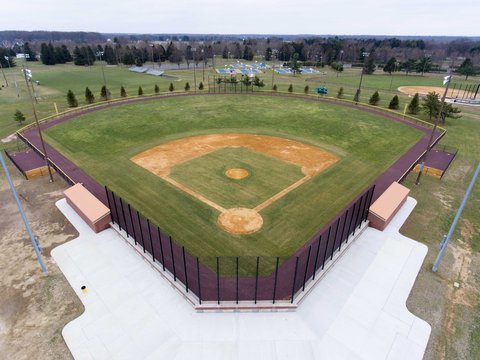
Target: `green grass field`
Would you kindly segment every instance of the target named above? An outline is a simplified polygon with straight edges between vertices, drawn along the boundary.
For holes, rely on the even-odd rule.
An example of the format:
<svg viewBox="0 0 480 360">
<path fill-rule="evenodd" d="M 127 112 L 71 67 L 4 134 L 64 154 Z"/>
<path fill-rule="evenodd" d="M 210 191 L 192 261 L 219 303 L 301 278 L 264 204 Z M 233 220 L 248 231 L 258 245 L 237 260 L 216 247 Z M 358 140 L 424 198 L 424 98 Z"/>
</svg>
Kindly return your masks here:
<svg viewBox="0 0 480 360">
<path fill-rule="evenodd" d="M 82 116 L 46 130 L 47 140 L 100 183 L 109 187 L 137 208 L 196 256 L 289 256 L 296 250 L 420 138 L 422 133 L 407 126 L 366 113 L 336 106 L 295 99 L 248 96 L 220 95 L 165 99 L 123 106 Z M 219 229 L 216 224 L 219 213 L 212 208 L 174 187 L 152 173 L 134 164 L 129 158 L 160 143 L 189 136 L 214 133 L 249 133 L 276 136 L 300 141 L 339 155 L 340 161 L 262 211 L 264 224 L 261 230 L 251 235 L 231 235 Z M 209 181 L 222 170 L 222 153 L 196 159 L 200 165 L 206 165 L 206 172 L 202 174 L 198 165 L 189 175 L 188 163 L 178 168 L 173 174 L 189 184 L 201 187 L 202 178 Z M 232 152 L 223 164 L 228 166 L 235 157 L 246 157 L 245 166 L 250 166 L 255 175 L 261 160 L 268 169 L 279 166 L 278 160 L 248 153 L 242 150 L 243 154 Z M 233 202 L 229 187 L 221 187 L 228 182 L 217 177 L 213 184 L 218 189 L 199 189 L 227 204 Z M 254 193 L 269 196 L 266 186 L 262 185 L 264 174 L 251 178 L 257 182 Z M 282 186 L 301 175 L 297 170 L 290 175 L 274 181 L 275 186 Z M 242 201 L 250 201 L 252 194 L 246 194 Z"/>
<path fill-rule="evenodd" d="M 303 177 L 300 167 L 245 148 L 224 148 L 176 166 L 171 170 L 170 177 L 227 209 L 237 207 L 253 208 Z M 249 174 L 246 178 L 236 180 L 227 177 L 224 172 L 233 168 L 241 168 L 247 170 Z M 220 192 L 219 189 L 226 189 Z"/>
</svg>

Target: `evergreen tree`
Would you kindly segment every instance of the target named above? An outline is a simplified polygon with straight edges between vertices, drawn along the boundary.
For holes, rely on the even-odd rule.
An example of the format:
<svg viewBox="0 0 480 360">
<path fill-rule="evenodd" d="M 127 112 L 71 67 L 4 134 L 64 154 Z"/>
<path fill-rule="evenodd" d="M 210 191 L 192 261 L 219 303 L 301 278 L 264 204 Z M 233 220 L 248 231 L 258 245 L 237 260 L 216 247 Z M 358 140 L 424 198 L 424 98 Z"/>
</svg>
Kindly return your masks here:
<svg viewBox="0 0 480 360">
<path fill-rule="evenodd" d="M 86 101 L 88 104 L 92 104 L 94 102 L 95 98 L 94 94 L 91 91 L 87 86 L 85 92 L 85 97 Z"/>
<path fill-rule="evenodd" d="M 278 89 L 277 85 L 275 84 L 274 84 L 272 89 L 274 89 L 272 90 L 276 92 Z"/>
<path fill-rule="evenodd" d="M 199 86 L 199 90 L 203 90 L 204 88 L 203 82 L 200 82 Z"/>
<path fill-rule="evenodd" d="M 272 59 L 273 52 L 271 48 L 269 47 L 268 47 L 265 52 L 265 61 L 271 61 Z"/>
<path fill-rule="evenodd" d="M 255 76 L 253 80 L 253 85 L 259 87 L 263 87 L 265 86 L 264 81 L 259 78 L 259 77 L 255 75 Z"/>
<path fill-rule="evenodd" d="M 344 92 L 344 88 L 342 87 L 340 87 L 337 93 L 337 98 L 341 99 L 343 96 Z"/>
<path fill-rule="evenodd" d="M 425 98 L 422 101 L 421 107 L 424 113 L 428 114 L 430 120 L 438 114 L 440 110 L 441 104 L 440 97 L 439 99 L 439 94 L 435 92 L 429 92 Z"/>
<path fill-rule="evenodd" d="M 475 68 L 470 58 L 466 58 L 457 70 L 458 74 L 465 75 L 465 80 L 468 80 L 469 75 L 475 75 L 479 73 L 479 69 Z"/>
<path fill-rule="evenodd" d="M 369 104 L 374 106 L 378 105 L 379 101 L 380 101 L 380 97 L 378 91 L 375 91 L 372 95 L 370 99 L 369 100 Z"/>
<path fill-rule="evenodd" d="M 222 58 L 224 59 L 228 59 L 228 55 L 229 53 L 228 48 L 229 47 L 225 46 L 222 52 Z"/>
<path fill-rule="evenodd" d="M 120 92 L 120 96 L 124 98 L 125 97 L 127 97 L 127 94 L 125 89 L 123 85 L 122 84 Z"/>
<path fill-rule="evenodd" d="M 307 84 L 304 88 L 304 93 L 307 94 L 309 93 L 309 87 Z"/>
<path fill-rule="evenodd" d="M 252 61 L 254 57 L 254 55 L 253 51 L 251 47 L 247 45 L 245 45 L 243 53 L 243 59 L 248 61 Z"/>
<path fill-rule="evenodd" d="M 139 85 L 138 91 L 138 95 L 141 96 L 144 94 L 143 91 L 142 87 L 140 86 Z"/>
<path fill-rule="evenodd" d="M 74 93 L 69 89 L 67 93 L 67 102 L 70 107 L 76 107 L 78 106 L 78 102 Z"/>
<path fill-rule="evenodd" d="M 26 118 L 22 112 L 21 111 L 17 109 L 14 114 L 14 120 L 18 122 L 21 126 L 22 122 L 26 120 Z"/>
<path fill-rule="evenodd" d="M 106 45 L 104 49 L 104 53 L 103 58 L 109 66 L 110 65 L 116 65 L 117 63 L 117 57 L 116 57 L 114 49 L 109 45 Z"/>
<path fill-rule="evenodd" d="M 375 52 L 373 49 L 369 54 L 366 60 L 365 65 L 363 69 L 364 74 L 370 75 L 374 72 L 376 67 L 375 62 Z"/>
<path fill-rule="evenodd" d="M 160 91 L 159 87 L 156 83 L 154 89 L 155 94 L 158 94 Z"/>
<path fill-rule="evenodd" d="M 184 86 L 185 91 L 189 91 L 190 90 L 190 86 L 188 82 L 186 82 L 185 87 Z"/>
<path fill-rule="evenodd" d="M 73 58 L 71 54 L 66 45 L 62 45 L 61 47 L 62 55 L 63 53 L 63 58 L 65 62 L 69 62 L 73 61 Z"/>
<path fill-rule="evenodd" d="M 395 57 L 391 57 L 387 62 L 383 69 L 384 72 L 388 72 L 390 74 L 395 71 L 396 65 L 396 59 Z"/>
<path fill-rule="evenodd" d="M 169 87 L 169 91 L 172 92 L 174 91 L 174 87 L 173 83 L 170 83 Z"/>
<path fill-rule="evenodd" d="M 419 113 L 418 112 L 420 111 L 419 95 L 420 94 L 416 93 L 410 102 L 407 108 L 407 112 L 414 115 Z"/>
<path fill-rule="evenodd" d="M 127 46 L 125 49 L 125 50 L 122 61 L 125 65 L 134 65 L 135 63 L 135 57 L 131 49 Z"/>
<path fill-rule="evenodd" d="M 26 61 L 37 61 L 37 54 L 33 51 L 32 51 L 28 42 L 26 42 L 23 47 L 24 47 L 24 52 L 26 57 Z"/>
<path fill-rule="evenodd" d="M 293 86 L 291 83 L 288 88 L 288 92 L 292 93 L 293 91 Z"/>
<path fill-rule="evenodd" d="M 301 69 L 298 59 L 299 59 L 299 55 L 298 53 L 294 53 L 292 60 L 291 69 L 294 76 L 297 74 L 300 74 L 302 70 Z"/>
<path fill-rule="evenodd" d="M 417 73 L 422 73 L 422 77 L 423 76 L 425 72 L 429 72 L 431 70 L 432 66 L 432 61 L 430 57 L 424 56 L 422 58 L 418 60 L 415 64 L 415 69 Z"/>
<path fill-rule="evenodd" d="M 395 95 L 390 102 L 388 108 L 394 110 L 400 109 L 399 108 L 399 99 L 397 95 Z"/>
<path fill-rule="evenodd" d="M 48 46 L 46 43 L 42 43 L 41 45 L 40 58 L 43 64 L 46 65 L 54 65 L 56 64 L 55 51 L 51 43 Z"/>
<path fill-rule="evenodd" d="M 105 84 L 103 87 L 102 85 L 100 96 L 103 101 L 110 99 L 110 91 L 106 88 Z"/>
</svg>

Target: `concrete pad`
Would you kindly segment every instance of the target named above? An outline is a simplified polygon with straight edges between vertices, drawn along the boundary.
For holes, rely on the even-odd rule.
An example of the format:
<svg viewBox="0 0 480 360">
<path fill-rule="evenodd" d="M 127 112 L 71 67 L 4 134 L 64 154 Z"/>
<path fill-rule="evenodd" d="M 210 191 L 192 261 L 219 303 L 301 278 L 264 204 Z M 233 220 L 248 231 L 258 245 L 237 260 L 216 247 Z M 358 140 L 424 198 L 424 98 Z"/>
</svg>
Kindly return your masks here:
<svg viewBox="0 0 480 360">
<path fill-rule="evenodd" d="M 383 233 L 370 227 L 357 239 L 303 301 L 296 312 L 196 312 L 142 256 L 134 251 L 121 236 L 111 229 L 95 234 L 63 199 L 57 202 L 57 206 L 79 232 L 79 237 L 54 249 L 52 256 L 85 306 L 85 313 L 65 326 L 63 336 L 75 359 L 247 359 L 251 360 L 310 359 L 422 359 L 431 331 L 430 325 L 409 312 L 405 304 L 427 251 L 426 246 L 399 234 L 398 230 L 414 208 L 416 200 L 409 198 Z M 83 294 L 80 288 L 87 285 L 87 292 Z"/>
</svg>

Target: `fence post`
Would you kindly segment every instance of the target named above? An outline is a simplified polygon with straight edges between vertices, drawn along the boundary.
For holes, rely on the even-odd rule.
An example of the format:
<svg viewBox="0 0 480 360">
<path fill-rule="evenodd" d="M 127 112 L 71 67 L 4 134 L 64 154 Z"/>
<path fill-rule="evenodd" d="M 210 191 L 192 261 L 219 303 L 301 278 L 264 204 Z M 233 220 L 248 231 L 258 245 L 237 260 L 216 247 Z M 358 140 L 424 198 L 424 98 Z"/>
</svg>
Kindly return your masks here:
<svg viewBox="0 0 480 360">
<path fill-rule="evenodd" d="M 220 276 L 219 271 L 220 273 L 219 266 L 219 258 L 217 255 L 216 259 L 217 277 L 217 303 L 220 304 Z"/>
<path fill-rule="evenodd" d="M 107 200 L 108 206 L 111 213 L 112 213 L 112 209 L 110 200 L 109 196 L 109 192 L 107 186 L 104 187 L 105 189 Z M 113 215 L 112 217 L 112 221 L 114 224 Z"/>
<path fill-rule="evenodd" d="M 294 274 L 293 280 L 292 289 L 291 303 L 293 303 L 294 299 L 295 291 L 295 285 L 297 273 L 299 258 L 297 255 L 296 260 Z"/>
<path fill-rule="evenodd" d="M 236 260 L 236 304 L 238 304 L 239 300 L 239 258 L 237 255 Z"/>
<path fill-rule="evenodd" d="M 341 251 L 341 247 L 343 242 L 345 238 L 344 239 L 345 233 L 345 224 L 346 226 L 349 210 L 348 208 L 344 214 L 344 220 L 341 233 L 341 240 L 339 246 L 339 251 Z"/>
<path fill-rule="evenodd" d="M 155 256 L 154 251 L 152 238 L 151 233 L 150 223 L 148 217 L 147 219 L 147 224 L 149 235 L 151 248 L 152 254 L 151 253 L 153 262 L 155 262 Z"/>
<path fill-rule="evenodd" d="M 306 263 L 304 275 L 302 291 L 306 290 L 305 289 L 305 286 L 306 280 L 308 269 L 310 257 L 311 251 L 311 244 L 308 249 L 307 261 Z"/>
<path fill-rule="evenodd" d="M 275 278 L 274 281 L 273 298 L 273 304 L 275 304 L 276 289 L 277 285 L 278 271 L 279 261 L 279 257 L 277 257 L 276 260 Z"/>
<path fill-rule="evenodd" d="M 115 214 L 117 221 L 116 221 L 118 226 L 121 232 L 121 229 L 122 231 L 121 225 L 119 220 L 117 207 L 115 199 L 115 195 L 113 191 L 111 191 L 113 202 L 115 213 Z"/>
<path fill-rule="evenodd" d="M 365 218 L 367 221 L 368 217 L 368 212 L 372 202 L 375 189 L 376 185 L 374 185 L 372 189 L 371 195 L 369 199 L 367 208 L 366 209 L 366 216 Z"/>
<path fill-rule="evenodd" d="M 159 238 L 160 246 L 161 255 L 163 271 L 165 271 L 165 264 L 163 248 L 161 234 L 159 227 L 157 225 L 157 230 Z"/>
<path fill-rule="evenodd" d="M 348 232 L 346 242 L 348 242 L 348 239 L 352 231 L 351 232 L 352 223 L 356 208 L 356 203 L 354 203 L 354 204 L 350 220 L 348 228 Z"/>
<path fill-rule="evenodd" d="M 169 236 L 169 238 L 171 254 L 173 269 L 174 281 L 176 281 L 176 274 L 175 261 L 174 257 L 172 241 L 171 236 Z"/>
<path fill-rule="evenodd" d="M 322 235 L 322 233 L 319 237 L 318 241 L 318 245 L 316 254 L 315 258 L 314 267 L 313 277 L 312 280 L 314 280 L 316 275 L 317 266 L 319 253 L 321 243 Z"/>
<path fill-rule="evenodd" d="M 145 253 L 144 239 L 142 226 L 139 212 L 137 209 L 137 217 L 139 225 L 140 232 L 142 244 L 143 252 Z"/>
<path fill-rule="evenodd" d="M 256 263 L 256 271 L 255 284 L 254 301 L 255 305 L 257 302 L 257 297 L 258 283 L 259 265 L 259 256 L 257 256 Z"/>
<path fill-rule="evenodd" d="M 201 304 L 202 302 L 201 289 L 200 276 L 199 263 L 199 259 L 198 257 L 196 258 L 197 272 L 198 290 L 199 303 Z"/>
<path fill-rule="evenodd" d="M 333 260 L 333 255 L 335 251 L 335 248 L 336 238 L 338 234 L 338 230 L 339 226 L 340 218 L 338 218 L 336 226 L 335 233 L 333 240 L 332 250 L 331 253 L 330 260 Z"/>
<path fill-rule="evenodd" d="M 122 199 L 123 198 L 119 197 L 121 208 L 122 216 L 124 221 L 126 234 L 127 234 L 127 238 L 129 237 L 128 230 L 128 228 L 126 220 L 124 208 Z"/>
<path fill-rule="evenodd" d="M 128 210 L 129 211 L 129 215 L 132 226 L 133 237 L 135 245 L 137 244 L 135 227 L 134 224 L 131 211 L 131 207 L 130 204 L 127 204 Z"/>
<path fill-rule="evenodd" d="M 355 232 L 357 228 L 359 221 L 359 219 L 361 211 L 363 211 L 362 202 L 363 204 L 363 194 L 360 200 L 358 212 L 355 221 L 355 225 L 353 233 L 354 236 L 355 234 Z M 360 223 L 361 225 L 361 222 Z"/>
<path fill-rule="evenodd" d="M 186 292 L 188 293 L 189 290 L 188 285 L 188 279 L 186 263 L 185 250 L 184 246 L 182 246 L 182 251 L 184 267 L 185 279 Z"/>
<path fill-rule="evenodd" d="M 326 255 L 328 251 L 329 242 L 330 242 L 331 225 L 330 224 L 327 237 L 327 241 L 325 250 L 323 256 L 322 265 L 322 269 L 323 271 L 324 267 L 326 259 Z"/>
</svg>

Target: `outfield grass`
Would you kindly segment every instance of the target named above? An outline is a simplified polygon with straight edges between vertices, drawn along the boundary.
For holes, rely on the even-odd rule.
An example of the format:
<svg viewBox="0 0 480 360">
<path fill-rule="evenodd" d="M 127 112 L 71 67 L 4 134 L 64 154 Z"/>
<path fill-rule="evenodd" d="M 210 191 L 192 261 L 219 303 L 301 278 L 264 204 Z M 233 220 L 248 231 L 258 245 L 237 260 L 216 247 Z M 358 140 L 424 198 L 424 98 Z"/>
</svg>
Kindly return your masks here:
<svg viewBox="0 0 480 360">
<path fill-rule="evenodd" d="M 46 130 L 47 139 L 100 183 L 109 187 L 132 204 L 188 249 L 195 256 L 289 256 L 311 237 L 317 230 L 335 215 L 422 136 L 420 132 L 409 127 L 371 114 L 331 105 L 295 99 L 248 96 L 222 95 L 173 98 L 122 106 L 85 115 Z M 300 187 L 294 190 L 262 211 L 264 226 L 259 232 L 249 235 L 231 235 L 219 230 L 216 224 L 218 212 L 169 184 L 150 172 L 134 164 L 130 159 L 134 155 L 154 146 L 172 140 L 196 134 L 231 133 L 253 133 L 288 138 L 316 146 L 338 155 L 341 160 Z M 219 188 L 219 193 L 229 190 Z"/>
<path fill-rule="evenodd" d="M 95 95 L 97 103 L 100 100 L 100 89 L 104 83 L 103 79 L 102 66 L 107 84 L 114 99 L 120 97 L 120 87 L 123 85 L 129 95 L 137 95 L 139 85 L 143 88 L 144 94 L 152 94 L 157 83 L 161 92 L 167 92 L 170 83 L 174 84 L 176 91 L 182 90 L 188 81 L 193 91 L 194 77 L 194 70 L 168 70 L 167 73 L 177 78 L 167 78 L 129 72 L 126 67 L 119 66 L 113 67 L 103 67 L 100 61 L 91 67 L 76 66 L 71 64 L 48 66 L 37 63 L 30 62 L 26 65 L 33 71 L 33 80 L 39 80 L 42 85 L 34 87 L 39 100 L 37 107 L 40 118 L 55 114 L 54 102 L 60 112 L 67 109 L 66 94 L 69 88 L 74 92 L 80 105 L 86 105 L 84 95 L 87 85 Z M 275 74 L 273 79 L 279 91 L 286 91 L 289 85 L 293 85 L 294 92 L 303 93 L 305 85 L 309 85 L 310 93 L 314 93 L 315 86 L 324 85 L 329 89 L 329 96 L 336 96 L 339 88 L 344 87 L 344 98 L 352 100 L 358 86 L 360 75 L 360 69 L 347 69 L 342 73 L 338 74 L 326 66 L 320 70 L 326 74 L 306 74 L 298 76 Z M 386 107 L 394 95 L 398 95 L 400 99 L 400 111 L 410 99 L 396 90 L 399 86 L 412 85 L 424 85 L 441 86 L 444 74 L 426 74 L 422 76 L 415 74 L 411 74 L 407 76 L 403 73 L 397 73 L 391 76 L 378 69 L 373 75 L 363 76 L 361 100 L 366 103 L 375 90 L 380 91 L 380 101 L 379 106 Z M 25 83 L 21 71 L 21 60 L 16 68 L 8 69 L 3 69 L 11 86 L 0 91 L 0 139 L 16 131 L 20 127 L 13 119 L 13 113 L 19 108 L 27 117 L 27 122 L 32 122 L 33 116 Z M 207 87 L 208 76 L 217 75 L 212 68 L 206 68 L 205 73 L 205 82 L 202 69 L 196 71 L 197 86 L 202 80 Z M 265 89 L 271 89 L 272 79 L 272 70 L 267 70 L 258 76 L 265 81 Z M 466 82 L 463 77 L 455 76 L 453 81 L 463 85 L 480 83 L 480 77 L 472 77 Z M 216 59 L 215 66 L 223 67 L 224 61 Z M 15 78 L 17 82 L 19 91 L 19 98 L 13 84 Z"/>
<path fill-rule="evenodd" d="M 272 157 L 244 148 L 224 148 L 176 166 L 171 170 L 170 177 L 227 209 L 238 207 L 253 208 L 303 177 L 300 167 Z M 231 179 L 224 174 L 230 168 L 241 168 L 247 170 L 249 174 L 245 179 Z"/>
</svg>

